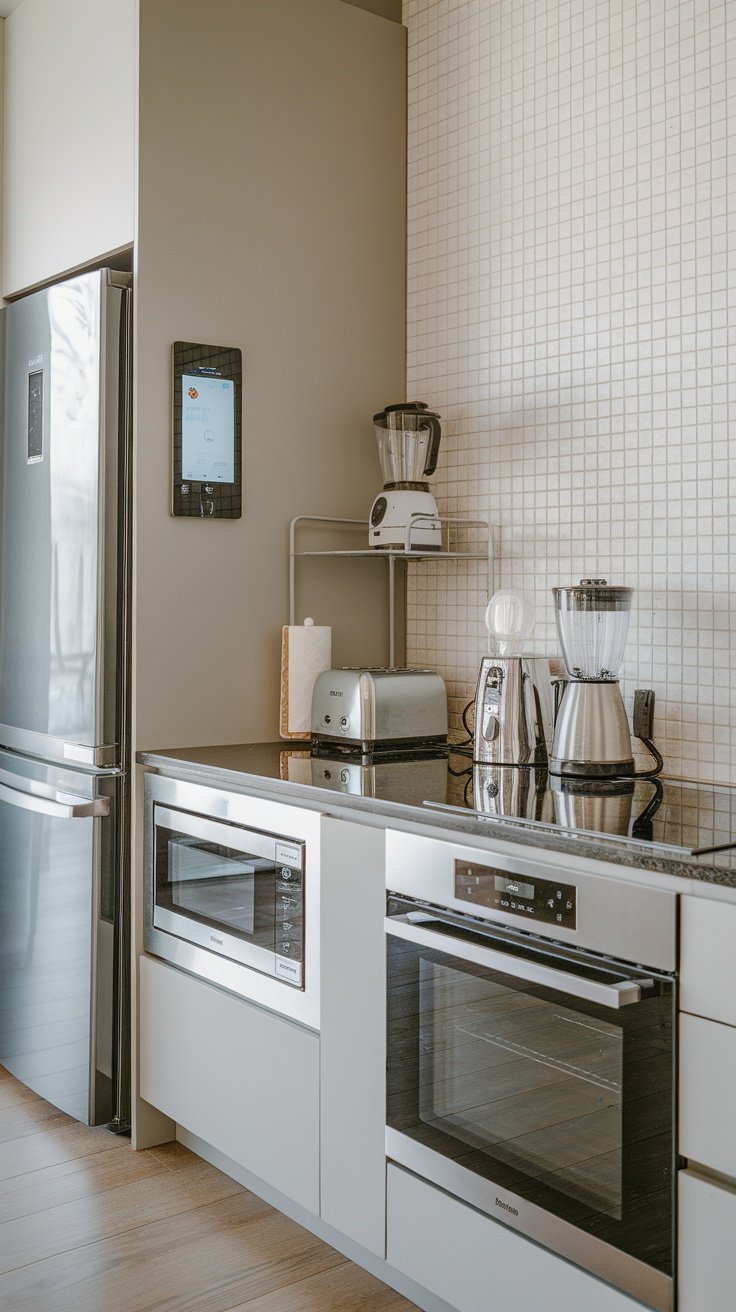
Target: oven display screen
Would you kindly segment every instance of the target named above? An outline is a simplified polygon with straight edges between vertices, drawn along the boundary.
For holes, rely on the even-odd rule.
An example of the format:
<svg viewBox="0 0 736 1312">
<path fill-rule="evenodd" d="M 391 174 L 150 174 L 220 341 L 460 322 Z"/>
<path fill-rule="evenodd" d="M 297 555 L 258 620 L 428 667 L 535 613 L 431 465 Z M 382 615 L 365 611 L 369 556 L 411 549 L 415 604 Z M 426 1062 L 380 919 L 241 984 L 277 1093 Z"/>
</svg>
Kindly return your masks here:
<svg viewBox="0 0 736 1312">
<path fill-rule="evenodd" d="M 534 899 L 535 893 L 535 888 L 533 884 L 518 881 L 499 876 L 496 876 L 494 882 L 495 890 L 525 899 Z"/>
<path fill-rule="evenodd" d="M 575 886 L 553 880 L 522 878 L 514 878 L 513 874 L 494 867 L 455 860 L 455 897 L 460 901 L 500 911 L 514 913 L 525 919 L 534 919 L 540 922 L 573 930 L 577 929 L 577 890 Z"/>
</svg>

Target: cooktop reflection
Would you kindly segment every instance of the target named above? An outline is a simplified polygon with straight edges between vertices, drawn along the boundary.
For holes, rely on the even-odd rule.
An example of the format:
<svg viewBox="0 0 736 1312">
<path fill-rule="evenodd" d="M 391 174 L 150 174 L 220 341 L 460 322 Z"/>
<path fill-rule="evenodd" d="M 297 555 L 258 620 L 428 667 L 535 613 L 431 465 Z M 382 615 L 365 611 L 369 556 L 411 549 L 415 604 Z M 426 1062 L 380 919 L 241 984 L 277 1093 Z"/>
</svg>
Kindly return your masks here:
<svg viewBox="0 0 736 1312">
<path fill-rule="evenodd" d="M 661 846 L 700 855 L 733 844 L 736 831 L 736 790 L 657 779 L 587 782 L 550 775 L 545 769 L 475 765 L 464 750 L 451 747 L 357 754 L 305 747 L 281 751 L 281 775 L 284 779 L 349 795 L 373 798 L 402 805 L 456 810 L 503 823 Z"/>
</svg>

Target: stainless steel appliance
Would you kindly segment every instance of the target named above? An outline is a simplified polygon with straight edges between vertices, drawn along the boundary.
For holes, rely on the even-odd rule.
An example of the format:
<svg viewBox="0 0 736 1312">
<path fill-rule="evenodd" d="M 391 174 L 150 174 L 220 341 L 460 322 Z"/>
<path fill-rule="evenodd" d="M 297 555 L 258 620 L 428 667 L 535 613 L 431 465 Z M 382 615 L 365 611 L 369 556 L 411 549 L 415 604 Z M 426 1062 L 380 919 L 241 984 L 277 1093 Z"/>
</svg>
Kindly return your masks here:
<svg viewBox="0 0 736 1312">
<path fill-rule="evenodd" d="M 514 859 L 409 834 L 387 833 L 387 1158 L 662 1312 L 672 1309 L 675 1218 L 676 894 L 567 870 L 540 860 Z"/>
<path fill-rule="evenodd" d="M 522 594 L 512 590 L 498 590 L 491 596 L 485 615 L 485 623 L 489 633 L 489 648 L 493 654 L 482 659 L 476 689 L 473 758 L 476 763 L 498 766 L 546 766 L 552 739 L 553 719 L 552 686 L 549 659 L 511 653 L 533 631 L 535 619 L 533 611 Z"/>
<path fill-rule="evenodd" d="M 318 924 L 317 887 L 307 853 L 311 833 L 299 808 L 268 805 L 242 796 L 165 778 L 145 776 L 146 831 L 145 836 L 144 939 L 146 950 L 190 973 L 316 1027 L 318 1022 L 317 955 L 315 939 Z M 307 920 L 313 941 L 308 944 Z M 312 898 L 308 918 L 308 889 Z"/>
<path fill-rule="evenodd" d="M 482 658 L 477 685 L 475 701 L 474 762 L 503 766 L 546 766 L 552 734 L 553 708 L 549 661 L 545 658 L 514 656 L 491 656 Z"/>
<path fill-rule="evenodd" d="M 1 312 L 3 381 L 0 452 L 0 944 L 0 1062 L 26 1085 L 78 1120 L 124 1128 L 129 1118 L 127 859 L 128 832 L 129 428 L 130 275 L 105 270 L 80 276 L 8 305 Z"/>
<path fill-rule="evenodd" d="M 377 746 L 386 747 L 411 743 L 446 743 L 448 727 L 447 698 L 444 682 L 437 672 L 426 670 L 379 668 L 361 669 L 345 669 L 326 670 L 317 676 L 312 693 L 312 736 L 314 740 L 368 751 Z"/>
<path fill-rule="evenodd" d="M 618 681 L 628 630 L 633 588 L 609 586 L 604 579 L 583 579 L 579 586 L 553 588 L 557 631 L 568 675 L 556 721 L 550 769 L 552 773 L 588 777 L 619 777 L 633 774 L 635 770 L 629 724 Z"/>
<path fill-rule="evenodd" d="M 373 418 L 384 485 L 383 491 L 374 499 L 369 520 L 369 545 L 378 548 L 441 550 L 441 525 L 435 500 L 426 481 L 435 471 L 441 438 L 440 416 L 429 411 L 425 402 L 415 402 L 388 406 Z"/>
</svg>

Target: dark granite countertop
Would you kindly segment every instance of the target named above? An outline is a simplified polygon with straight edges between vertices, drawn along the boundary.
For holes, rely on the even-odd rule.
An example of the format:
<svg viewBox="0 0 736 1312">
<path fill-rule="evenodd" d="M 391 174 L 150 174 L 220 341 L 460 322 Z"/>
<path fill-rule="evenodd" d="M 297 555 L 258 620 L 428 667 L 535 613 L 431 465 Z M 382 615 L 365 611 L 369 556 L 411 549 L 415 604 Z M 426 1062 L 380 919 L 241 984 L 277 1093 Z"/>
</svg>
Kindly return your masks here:
<svg viewBox="0 0 736 1312">
<path fill-rule="evenodd" d="M 476 767 L 465 756 L 434 751 L 403 756 L 364 759 L 311 753 L 309 743 L 273 743 L 167 749 L 141 752 L 136 759 L 146 768 L 197 782 L 259 791 L 340 814 L 369 815 L 393 824 L 424 825 L 451 835 L 499 840 L 736 889 L 736 849 L 695 856 L 692 850 L 715 845 L 736 837 L 736 789 L 707 787 L 664 779 L 659 786 L 646 781 L 591 792 L 582 799 L 579 786 L 537 784 L 533 773 Z M 505 806 L 516 808 L 516 816 L 492 814 Z"/>
</svg>

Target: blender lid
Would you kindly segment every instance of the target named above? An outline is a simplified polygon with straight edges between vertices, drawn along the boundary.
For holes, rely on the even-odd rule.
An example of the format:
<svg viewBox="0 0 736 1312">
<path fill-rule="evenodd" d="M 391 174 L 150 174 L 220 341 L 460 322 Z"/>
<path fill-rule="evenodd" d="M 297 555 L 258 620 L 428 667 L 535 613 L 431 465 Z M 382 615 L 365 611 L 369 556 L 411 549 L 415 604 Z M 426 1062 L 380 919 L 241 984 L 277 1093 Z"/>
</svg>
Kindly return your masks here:
<svg viewBox="0 0 736 1312">
<path fill-rule="evenodd" d="M 429 418 L 440 419 L 439 413 L 428 410 L 427 403 L 422 401 L 414 401 L 388 405 L 380 412 L 376 413 L 373 417 L 373 422 L 378 425 L 385 424 L 387 415 L 391 413 L 404 412 L 420 414 Z"/>
<path fill-rule="evenodd" d="M 609 585 L 605 579 L 595 578 L 587 578 L 581 580 L 579 585 L 551 588 L 558 609 L 585 611 L 629 610 L 634 589 L 626 586 Z"/>
</svg>

